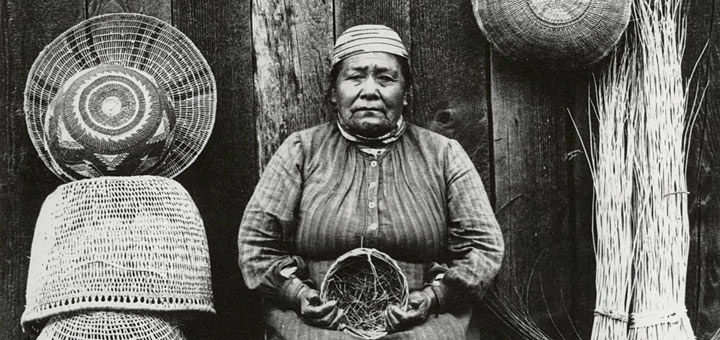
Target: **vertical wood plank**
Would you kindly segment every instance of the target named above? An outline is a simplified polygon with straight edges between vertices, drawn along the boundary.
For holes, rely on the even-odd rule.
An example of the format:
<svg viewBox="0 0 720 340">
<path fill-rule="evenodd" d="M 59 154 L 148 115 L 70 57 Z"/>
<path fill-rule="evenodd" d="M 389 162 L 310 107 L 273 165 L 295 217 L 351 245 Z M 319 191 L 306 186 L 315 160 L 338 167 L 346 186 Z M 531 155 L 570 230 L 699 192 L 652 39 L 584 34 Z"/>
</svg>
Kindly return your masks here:
<svg viewBox="0 0 720 340">
<path fill-rule="evenodd" d="M 720 102 L 720 80 L 717 75 L 717 71 L 720 66 L 720 40 L 717 36 L 720 20 L 716 1 L 689 0 L 685 4 L 685 12 L 688 17 L 688 40 L 683 65 L 684 76 L 688 78 L 706 43 L 710 43 L 700 63 L 691 88 L 708 85 L 706 96 L 693 131 L 688 168 L 689 210 L 691 226 L 691 243 L 686 294 L 686 305 L 698 339 L 709 339 L 720 326 L 720 247 L 720 182 L 718 178 L 720 171 L 720 122 L 718 106 Z"/>
<path fill-rule="evenodd" d="M 474 18 L 470 1 L 439 2 L 432 0 L 421 0 L 412 2 L 410 19 L 412 24 L 411 31 L 412 36 L 411 61 L 415 77 L 412 122 L 459 141 L 470 156 L 484 181 L 488 193 L 492 194 L 494 181 L 491 177 L 491 158 L 490 133 L 487 98 L 489 78 L 486 72 L 489 53 L 489 47 Z"/>
<path fill-rule="evenodd" d="M 218 93 L 216 121 L 211 138 L 196 162 L 177 178 L 188 190 L 194 199 L 204 220 L 209 243 L 212 269 L 214 298 L 217 314 L 207 319 L 187 322 L 184 335 L 190 340 L 223 339 L 262 339 L 259 299 L 245 288 L 237 262 L 237 233 L 242 214 L 258 180 L 257 151 L 253 105 L 253 65 L 251 21 L 251 0 L 223 0 L 210 2 L 201 0 L 174 0 L 173 7 L 174 25 L 192 40 L 207 60 L 216 78 Z"/>
<path fill-rule="evenodd" d="M 568 185 L 568 196 L 570 219 L 570 224 L 572 228 L 574 257 L 570 261 L 571 269 L 572 291 L 565 295 L 565 303 L 569 305 L 573 324 L 577 329 L 581 339 L 589 339 L 592 331 L 596 295 L 595 278 L 596 263 L 595 261 L 593 233 L 593 186 L 591 172 L 582 147 L 590 147 L 590 139 L 591 133 L 597 135 L 597 122 L 592 115 L 588 115 L 589 105 L 589 81 L 591 73 L 599 74 L 607 66 L 607 60 L 601 62 L 592 70 L 584 72 L 575 72 L 570 76 L 570 83 L 575 85 L 575 89 L 570 93 L 574 96 L 570 112 L 571 116 L 566 123 L 566 131 L 569 150 L 567 155 L 568 170 L 570 175 Z M 573 124 L 573 119 L 577 127 L 577 132 Z M 593 119 L 592 124 L 588 119 Z"/>
<path fill-rule="evenodd" d="M 496 213 L 506 239 L 506 256 L 503 270 L 499 276 L 499 284 L 506 290 L 524 292 L 529 296 L 527 302 L 531 314 L 541 327 L 552 336 L 557 335 L 556 326 L 564 337 L 574 336 L 568 323 L 567 300 L 573 289 L 572 269 L 574 252 L 574 232 L 570 222 L 568 194 L 569 190 L 566 156 L 569 151 L 566 132 L 567 107 L 572 104 L 572 98 L 568 96 L 573 85 L 559 73 L 545 72 L 510 62 L 493 53 L 491 58 L 491 101 L 493 116 L 494 156 L 495 166 Z M 525 300 L 518 296 L 518 304 Z"/>
<path fill-rule="evenodd" d="M 363 24 L 380 24 L 390 27 L 398 33 L 409 52 L 411 52 L 411 31 L 410 0 L 386 0 L 382 1 L 368 0 L 335 0 L 335 36 L 338 36 L 346 29 L 353 26 Z"/>
<path fill-rule="evenodd" d="M 155 0 L 151 1 L 135 0 L 87 0 L 87 7 L 88 17 L 92 17 L 104 14 L 121 12 L 138 13 L 156 17 L 166 22 L 171 23 L 172 21 L 171 0 Z"/>
<path fill-rule="evenodd" d="M 42 49 L 66 29 L 84 19 L 85 9 L 83 0 L 29 0 L 25 1 L 3 0 L 0 4 L 0 96 L 0 258 L 4 261 L 0 265 L 0 309 L 3 316 L 0 320 L 0 339 L 31 339 L 20 328 L 19 321 L 25 305 L 25 291 L 32 238 L 36 220 L 45 197 L 61 183 L 43 164 L 32 145 L 27 131 L 23 109 L 25 83 L 31 66 Z"/>
<path fill-rule="evenodd" d="M 319 0 L 306 0 L 289 2 L 278 0 L 254 0 L 252 4 L 252 32 L 255 55 L 255 105 L 257 138 L 259 146 L 259 160 L 261 170 L 284 139 L 292 132 L 316 125 L 326 120 L 324 98 L 329 70 L 330 53 L 333 43 L 333 5 L 331 1 Z"/>
</svg>

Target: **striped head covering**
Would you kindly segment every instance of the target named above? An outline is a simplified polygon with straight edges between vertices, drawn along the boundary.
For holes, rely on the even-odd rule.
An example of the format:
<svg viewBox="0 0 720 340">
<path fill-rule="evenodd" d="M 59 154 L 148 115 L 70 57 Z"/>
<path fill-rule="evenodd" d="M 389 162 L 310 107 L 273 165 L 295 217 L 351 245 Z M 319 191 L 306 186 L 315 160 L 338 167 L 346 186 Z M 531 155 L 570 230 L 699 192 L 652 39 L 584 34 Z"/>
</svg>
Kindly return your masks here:
<svg viewBox="0 0 720 340">
<path fill-rule="evenodd" d="M 371 52 L 384 52 L 408 59 L 408 53 L 397 32 L 386 26 L 382 25 L 358 25 L 345 30 L 338 38 L 335 44 L 332 57 L 332 66 L 336 65 L 340 61 L 356 54 Z"/>
</svg>

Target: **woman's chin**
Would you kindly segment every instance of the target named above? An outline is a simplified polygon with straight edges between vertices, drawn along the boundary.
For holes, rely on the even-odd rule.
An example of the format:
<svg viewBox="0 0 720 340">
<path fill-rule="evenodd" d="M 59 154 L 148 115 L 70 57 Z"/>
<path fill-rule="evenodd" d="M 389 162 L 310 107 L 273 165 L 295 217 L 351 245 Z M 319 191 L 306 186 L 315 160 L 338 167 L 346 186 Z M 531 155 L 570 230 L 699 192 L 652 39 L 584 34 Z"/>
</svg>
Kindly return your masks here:
<svg viewBox="0 0 720 340">
<path fill-rule="evenodd" d="M 352 133 L 368 138 L 374 138 L 382 136 L 392 131 L 396 126 L 386 121 L 382 122 L 359 122 L 359 124 L 349 124 L 348 127 Z"/>
</svg>

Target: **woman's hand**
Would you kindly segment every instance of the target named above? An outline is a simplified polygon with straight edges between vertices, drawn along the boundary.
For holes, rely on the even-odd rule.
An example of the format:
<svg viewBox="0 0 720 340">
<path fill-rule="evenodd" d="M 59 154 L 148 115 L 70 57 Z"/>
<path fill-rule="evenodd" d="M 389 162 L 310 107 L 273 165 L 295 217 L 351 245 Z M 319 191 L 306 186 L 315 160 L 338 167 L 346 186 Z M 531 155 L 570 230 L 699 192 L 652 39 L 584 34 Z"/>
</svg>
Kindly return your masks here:
<svg viewBox="0 0 720 340">
<path fill-rule="evenodd" d="M 336 307 L 336 301 L 329 301 L 325 303 L 322 303 L 317 290 L 305 287 L 298 294 L 300 309 L 300 317 L 308 324 L 317 327 L 329 329 L 337 329 L 340 323 L 340 320 L 343 315 L 343 309 Z"/>
<path fill-rule="evenodd" d="M 426 319 L 433 305 L 434 301 L 430 292 L 424 290 L 411 292 L 408 299 L 408 307 L 406 311 L 395 305 L 392 305 L 388 307 L 385 313 L 386 325 L 387 331 L 391 333 L 409 328 L 423 323 Z"/>
</svg>

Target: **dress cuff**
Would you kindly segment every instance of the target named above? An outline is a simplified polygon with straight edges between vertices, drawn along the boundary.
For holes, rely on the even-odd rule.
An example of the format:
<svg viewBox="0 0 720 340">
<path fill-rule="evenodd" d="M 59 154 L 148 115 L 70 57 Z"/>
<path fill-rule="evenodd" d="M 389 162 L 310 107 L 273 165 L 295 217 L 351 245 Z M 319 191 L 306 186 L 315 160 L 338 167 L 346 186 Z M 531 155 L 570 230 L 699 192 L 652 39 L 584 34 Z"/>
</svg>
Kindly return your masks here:
<svg viewBox="0 0 720 340">
<path fill-rule="evenodd" d="M 438 312 L 442 312 L 446 310 L 448 299 L 450 295 L 449 287 L 443 283 L 439 281 L 435 281 L 424 289 L 428 293 L 430 294 L 433 300 L 433 306 L 432 311 L 437 313 Z"/>
<path fill-rule="evenodd" d="M 288 306 L 295 310 L 298 310 L 300 306 L 299 294 L 304 288 L 308 288 L 306 284 L 296 277 L 292 277 L 284 282 L 280 292 L 282 301 L 284 303 Z"/>
</svg>

